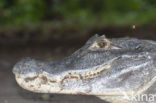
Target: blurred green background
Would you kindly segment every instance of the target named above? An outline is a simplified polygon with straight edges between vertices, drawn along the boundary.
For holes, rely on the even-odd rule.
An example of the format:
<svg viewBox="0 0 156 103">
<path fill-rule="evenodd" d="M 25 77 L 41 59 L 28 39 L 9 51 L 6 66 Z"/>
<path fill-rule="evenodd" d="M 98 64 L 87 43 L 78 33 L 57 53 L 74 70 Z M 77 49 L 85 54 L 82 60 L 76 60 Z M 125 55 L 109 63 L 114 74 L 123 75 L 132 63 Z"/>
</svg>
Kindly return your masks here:
<svg viewBox="0 0 156 103">
<path fill-rule="evenodd" d="M 1 0 L 0 3 L 0 24 L 9 26 L 11 25 L 15 25 L 30 24 L 28 23 L 34 24 L 40 22 L 50 22 L 57 21 L 59 22 L 64 21 L 68 21 L 77 23 L 82 24 L 98 23 L 106 25 L 117 25 L 138 24 L 146 24 L 154 22 L 156 22 L 156 1 L 154 0 Z"/>
<path fill-rule="evenodd" d="M 25 43 L 52 41 L 57 39 L 61 39 L 61 38 L 65 40 L 69 38 L 80 38 L 84 37 L 87 38 L 95 33 L 105 34 L 109 37 L 130 36 L 136 36 L 134 34 L 142 33 L 146 34 L 150 31 L 155 33 L 156 17 L 156 0 L 1 0 L 0 3 L 0 44 L 14 44 L 12 43 L 21 44 L 27 44 Z M 129 29 L 135 29 L 140 27 L 139 31 Z M 110 34 L 116 34 L 121 34 L 120 35 L 112 35 Z M 147 36 L 142 35 L 146 38 Z M 124 33 L 126 35 L 121 35 Z"/>
</svg>

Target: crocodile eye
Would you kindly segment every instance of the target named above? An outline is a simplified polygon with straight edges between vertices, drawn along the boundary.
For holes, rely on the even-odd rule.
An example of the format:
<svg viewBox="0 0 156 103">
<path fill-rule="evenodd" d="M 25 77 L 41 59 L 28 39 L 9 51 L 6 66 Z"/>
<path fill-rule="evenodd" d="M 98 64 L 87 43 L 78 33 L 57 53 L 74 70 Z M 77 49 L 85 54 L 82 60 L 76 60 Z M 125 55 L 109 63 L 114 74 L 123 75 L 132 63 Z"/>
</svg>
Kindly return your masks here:
<svg viewBox="0 0 156 103">
<path fill-rule="evenodd" d="M 107 50 L 110 48 L 111 43 L 107 38 L 103 37 L 100 38 L 93 43 L 89 48 L 91 50 L 99 49 L 99 48 Z"/>
<path fill-rule="evenodd" d="M 107 46 L 107 43 L 103 40 L 100 41 L 96 44 L 101 48 L 103 48 Z"/>
</svg>

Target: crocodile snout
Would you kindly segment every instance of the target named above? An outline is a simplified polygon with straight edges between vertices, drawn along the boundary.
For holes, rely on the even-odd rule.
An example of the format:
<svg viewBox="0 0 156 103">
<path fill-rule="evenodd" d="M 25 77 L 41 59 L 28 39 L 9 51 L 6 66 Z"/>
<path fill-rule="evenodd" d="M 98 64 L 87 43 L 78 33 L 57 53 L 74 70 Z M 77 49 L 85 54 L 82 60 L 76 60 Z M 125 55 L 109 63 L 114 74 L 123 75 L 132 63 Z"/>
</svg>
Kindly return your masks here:
<svg viewBox="0 0 156 103">
<path fill-rule="evenodd" d="M 13 73 L 16 74 L 26 74 L 33 73 L 37 73 L 41 71 L 41 68 L 39 68 L 38 63 L 35 59 L 28 58 L 24 58 L 26 59 L 23 59 L 16 63 L 13 69 Z"/>
</svg>

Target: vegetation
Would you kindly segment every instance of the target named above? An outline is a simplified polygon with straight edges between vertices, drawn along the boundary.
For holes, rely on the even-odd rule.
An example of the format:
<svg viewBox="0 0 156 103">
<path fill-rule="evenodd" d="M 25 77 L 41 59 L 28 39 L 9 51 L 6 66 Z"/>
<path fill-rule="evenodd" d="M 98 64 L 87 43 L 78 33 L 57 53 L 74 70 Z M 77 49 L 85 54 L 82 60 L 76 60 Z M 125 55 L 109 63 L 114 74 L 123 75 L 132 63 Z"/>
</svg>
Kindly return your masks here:
<svg viewBox="0 0 156 103">
<path fill-rule="evenodd" d="M 34 24 L 42 22 L 60 22 L 64 21 L 81 24 L 99 23 L 100 24 L 101 23 L 107 26 L 108 25 L 117 25 L 138 24 L 146 24 L 156 22 L 156 1 L 154 0 L 1 0 L 0 3 L 0 25 L 16 25 L 31 24 L 29 23 Z"/>
</svg>

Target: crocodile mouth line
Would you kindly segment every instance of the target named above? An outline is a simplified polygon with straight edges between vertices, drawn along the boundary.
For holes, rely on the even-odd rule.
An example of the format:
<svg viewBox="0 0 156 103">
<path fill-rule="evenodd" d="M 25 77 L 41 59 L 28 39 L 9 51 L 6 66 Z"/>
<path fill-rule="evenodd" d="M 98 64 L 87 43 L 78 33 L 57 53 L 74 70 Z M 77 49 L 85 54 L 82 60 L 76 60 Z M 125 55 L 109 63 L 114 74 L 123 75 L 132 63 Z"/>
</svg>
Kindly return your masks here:
<svg viewBox="0 0 156 103">
<path fill-rule="evenodd" d="M 16 78 L 16 80 L 21 87 L 30 91 L 47 93 L 56 93 L 60 92 L 64 89 L 63 86 L 67 81 L 73 80 L 77 82 L 80 81 L 84 81 L 88 79 L 92 79 L 97 77 L 101 75 L 111 69 L 111 64 L 115 62 L 115 61 L 120 58 L 115 58 L 107 63 L 93 68 L 94 69 L 87 69 L 83 71 L 82 70 L 72 71 L 68 71 L 59 75 L 52 76 L 52 75 L 48 73 L 43 71 L 38 73 L 32 74 L 34 73 L 26 74 L 16 74 L 15 72 Z"/>
<path fill-rule="evenodd" d="M 19 85 L 23 88 L 30 91 L 41 93 L 55 93 L 72 94 L 79 94 L 80 92 L 80 90 L 75 88 L 74 90 L 61 88 L 59 87 L 63 87 L 59 85 L 61 84 L 55 81 L 51 81 L 49 78 L 42 74 L 41 74 L 39 75 L 37 76 L 39 77 L 31 77 L 35 80 L 26 81 L 18 75 L 18 77 L 16 74 L 16 80 Z M 104 95 L 115 96 L 123 96 L 125 92 L 125 94 L 131 96 L 132 94 L 132 93 L 137 95 L 142 93 L 148 89 L 154 82 L 155 84 L 156 77 L 154 77 L 151 81 L 142 88 L 131 90 L 124 90 L 126 91 L 118 90 L 114 90 L 109 91 L 109 90 L 102 93 L 94 91 L 95 90 L 88 91 L 90 92 L 82 91 L 81 90 L 82 94 L 90 95 L 94 95 L 92 94 L 100 96 Z"/>
<path fill-rule="evenodd" d="M 97 71 L 87 71 L 83 73 L 77 72 L 73 72 L 65 73 L 64 76 L 56 77 L 54 78 L 56 79 L 52 79 L 52 77 L 50 77 L 47 73 L 43 72 L 41 72 L 37 74 L 31 74 L 27 76 L 28 75 L 16 74 L 16 80 L 18 83 L 20 85 L 25 89 L 32 91 L 41 92 L 56 92 L 52 90 L 51 91 L 50 88 L 54 88 L 57 90 L 56 93 L 60 90 L 64 89 L 63 88 L 64 81 L 65 82 L 69 80 L 73 80 L 73 79 L 77 81 L 80 81 L 89 79 L 94 78 L 98 76 L 103 72 L 104 72 L 108 69 L 110 69 L 110 65 L 105 65 L 104 67 L 100 67 L 95 69 Z M 49 90 L 47 89 L 48 87 L 50 89 Z M 56 88 L 58 87 L 58 91 Z"/>
</svg>

